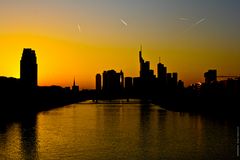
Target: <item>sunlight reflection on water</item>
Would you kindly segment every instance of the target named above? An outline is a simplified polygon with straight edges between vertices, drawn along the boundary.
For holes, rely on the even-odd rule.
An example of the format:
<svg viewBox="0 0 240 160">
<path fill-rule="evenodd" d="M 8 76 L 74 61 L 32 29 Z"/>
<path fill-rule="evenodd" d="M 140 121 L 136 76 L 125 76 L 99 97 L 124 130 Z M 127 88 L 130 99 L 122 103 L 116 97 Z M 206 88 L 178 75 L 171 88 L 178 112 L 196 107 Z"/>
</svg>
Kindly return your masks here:
<svg viewBox="0 0 240 160">
<path fill-rule="evenodd" d="M 236 131 L 234 126 L 228 121 L 212 119 L 204 116 L 173 112 L 165 110 L 156 105 L 142 104 L 136 102 L 131 104 L 122 103 L 122 101 L 117 101 L 118 103 L 103 103 L 95 104 L 88 101 L 83 103 L 73 104 L 46 112 L 39 113 L 38 115 L 26 118 L 18 122 L 6 123 L 0 123 L 0 159 L 82 159 L 141 159 L 218 159 L 235 158 L 236 145 L 234 143 L 236 140 Z"/>
</svg>

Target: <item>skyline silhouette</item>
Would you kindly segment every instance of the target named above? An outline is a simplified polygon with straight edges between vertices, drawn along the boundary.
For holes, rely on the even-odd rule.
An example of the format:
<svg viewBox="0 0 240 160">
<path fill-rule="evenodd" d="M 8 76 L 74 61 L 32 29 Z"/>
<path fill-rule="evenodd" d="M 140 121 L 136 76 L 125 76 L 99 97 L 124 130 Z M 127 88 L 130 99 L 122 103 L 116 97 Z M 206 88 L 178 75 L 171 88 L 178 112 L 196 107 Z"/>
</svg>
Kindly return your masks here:
<svg viewBox="0 0 240 160">
<path fill-rule="evenodd" d="M 125 99 L 127 103 L 132 104 L 134 99 L 139 99 L 142 104 L 153 104 L 158 105 L 167 110 L 182 112 L 199 113 L 215 115 L 227 117 L 234 121 L 238 120 L 237 115 L 239 108 L 237 104 L 239 104 L 240 92 L 240 76 L 220 76 L 221 78 L 225 78 L 225 80 L 218 80 L 218 74 L 216 69 L 210 69 L 201 75 L 206 79 L 204 83 L 197 82 L 190 86 L 185 86 L 183 81 L 178 78 L 178 72 L 168 73 L 168 66 L 160 62 L 157 65 L 157 75 L 154 74 L 154 70 L 150 69 L 150 61 L 146 61 L 142 50 L 139 51 L 139 77 L 130 77 L 121 70 L 117 72 L 114 70 L 106 70 L 101 73 L 103 74 L 97 73 L 95 77 L 95 89 L 90 89 L 86 90 L 78 87 L 82 84 L 77 84 L 75 78 L 73 79 L 72 86 L 64 87 L 55 85 L 47 86 L 42 86 L 38 85 L 38 70 L 42 66 L 38 66 L 37 55 L 31 48 L 24 48 L 22 54 L 20 61 L 20 79 L 11 77 L 0 77 L 0 94 L 1 100 L 0 115 L 1 119 L 20 119 L 23 117 L 30 115 L 34 115 L 42 111 L 50 110 L 54 108 L 89 100 L 97 104 L 103 100 L 107 100 L 114 103 L 114 100 L 121 99 Z"/>
<path fill-rule="evenodd" d="M 16 118 L 30 114 L 35 114 L 41 111 L 48 110 L 53 108 L 62 106 L 68 104 L 74 103 L 82 100 L 84 100 L 80 98 L 86 98 L 84 96 L 80 96 L 79 88 L 76 83 L 74 78 L 72 87 L 63 87 L 54 85 L 48 86 L 38 86 L 38 67 L 37 56 L 34 49 L 33 51 L 31 48 L 24 48 L 22 54 L 20 61 L 20 79 L 11 77 L 10 78 L 1 76 L 0 79 L 0 97 L 1 97 L 0 101 L 1 105 L 0 110 L 0 117 L 10 118 Z"/>
<path fill-rule="evenodd" d="M 20 79 L 24 84 L 24 80 L 27 83 L 31 84 L 33 86 L 38 86 L 38 66 L 36 58 L 35 50 L 33 50 L 30 48 L 24 48 L 20 63 Z M 178 77 L 179 77 L 177 72 L 169 73 L 167 73 L 167 67 L 160 61 L 160 57 L 159 56 L 159 61 L 157 64 L 157 71 L 155 76 L 154 71 L 155 70 L 150 69 L 150 61 L 145 61 L 142 56 L 142 45 L 139 52 L 140 72 L 139 78 L 140 77 L 144 79 L 152 79 L 157 78 L 163 81 L 173 78 L 175 82 L 173 83 L 177 84 L 178 82 Z M 203 82 L 198 81 L 191 83 L 193 84 L 187 85 L 183 82 L 185 81 L 180 80 L 180 83 L 184 83 L 181 85 L 185 85 L 185 87 L 189 87 L 193 86 L 207 82 L 206 78 L 208 73 L 210 76 L 215 77 L 214 81 L 225 81 L 231 79 L 238 79 L 240 78 L 240 74 L 238 75 L 217 75 L 217 70 L 215 69 L 208 69 L 208 72 L 204 73 L 203 79 L 205 79 Z M 76 85 L 76 78 L 74 77 L 72 89 L 75 90 L 79 91 L 79 85 Z M 131 83 L 129 78 L 131 78 L 134 82 L 134 77 L 129 77 L 127 74 L 127 76 L 128 82 Z M 89 88 L 90 90 L 95 88 L 96 90 L 96 85 L 100 86 L 95 80 L 95 84 L 94 88 Z M 46 86 L 56 86 L 56 84 L 54 83 Z M 70 86 L 60 86 L 63 87 L 72 87 Z M 14 80 L 14 77 L 6 77 L 7 78 L 13 78 Z M 5 77 L 4 74 L 0 77 Z M 209 73 L 209 72 L 212 72 L 213 74 Z M 124 82 L 124 76 L 123 78 L 122 82 L 123 80 Z M 50 65 L 49 68 L 51 68 Z M 45 66 L 40 66 L 43 67 Z M 110 69 L 113 70 L 115 69 Z M 81 88 L 84 89 L 86 88 Z"/>
<path fill-rule="evenodd" d="M 26 112 L 36 112 L 68 104 L 91 99 L 97 103 L 100 99 L 106 99 L 110 100 L 123 98 L 128 100 L 134 98 L 140 99 L 144 101 L 162 105 L 166 108 L 181 111 L 196 111 L 213 112 L 217 111 L 223 113 L 226 105 L 232 105 L 238 103 L 237 101 L 240 97 L 240 77 L 224 76 L 220 76 L 228 79 L 218 81 L 217 69 L 210 69 L 204 73 L 205 82 L 201 83 L 197 82 L 190 86 L 184 86 L 184 82 L 178 79 L 178 72 L 170 73 L 168 71 L 168 67 L 159 61 L 157 65 L 157 75 L 154 74 L 154 70 L 150 69 L 150 61 L 146 61 L 143 57 L 142 48 L 139 52 L 139 77 L 132 77 L 126 76 L 122 70 L 119 73 L 113 70 L 104 71 L 102 75 L 100 73 L 96 73 L 95 90 L 88 90 L 80 89 L 74 77 L 72 87 L 63 87 L 55 85 L 47 86 L 38 86 L 38 67 L 37 56 L 34 50 L 28 48 L 24 48 L 20 62 L 20 79 L 14 78 L 0 77 L 0 83 L 1 89 L 0 94 L 2 98 L 1 103 L 11 105 L 8 107 L 1 107 L 1 112 L 11 114 L 21 112 L 24 114 Z M 233 113 L 238 107 L 228 107 L 228 114 Z M 15 106 L 17 104 L 25 105 L 23 107 L 17 108 L 10 106 Z"/>
<path fill-rule="evenodd" d="M 150 68 L 157 70 L 158 57 L 161 56 L 161 62 L 168 66 L 170 72 L 177 71 L 179 79 L 183 80 L 187 86 L 198 81 L 204 83 L 203 73 L 212 68 L 216 68 L 219 75 L 230 76 L 238 76 L 240 68 L 239 62 L 240 56 L 240 48 L 238 44 L 240 40 L 239 29 L 240 25 L 238 15 L 240 6 L 240 2 L 236 0 L 224 1 L 204 1 L 175 0 L 169 1 L 157 0 L 141 1 L 143 0 L 122 1 L 112 0 L 111 2 L 107 0 L 89 1 L 63 1 L 53 0 L 50 2 L 45 0 L 41 1 L 28 1 L 20 2 L 16 0 L 8 1 L 3 0 L 0 4 L 1 17 L 0 43 L 2 44 L 0 50 L 0 75 L 19 78 L 19 65 L 16 63 L 20 57 L 19 53 L 24 46 L 35 49 L 38 53 L 39 66 L 41 66 L 38 73 L 39 77 L 38 81 L 39 85 L 44 86 L 50 85 L 71 86 L 74 76 L 80 88 L 89 89 L 95 89 L 95 73 L 99 73 L 105 70 L 113 69 L 117 71 L 123 70 L 130 77 L 137 77 L 139 73 L 138 64 L 138 60 L 135 53 L 139 51 L 139 44 L 143 44 L 144 57 L 151 62 Z M 127 23 L 127 26 L 122 23 L 121 20 Z M 82 71 L 83 68 L 87 70 Z"/>
<path fill-rule="evenodd" d="M 0 17 L 1 21 L 0 36 L 0 159 L 135 159 L 143 160 L 150 159 L 234 159 L 239 158 L 239 133 L 240 119 L 239 115 L 240 83 L 240 41 L 239 0 L 201 0 L 196 1 L 188 0 L 99 0 L 44 0 L 38 1 L 0 0 Z"/>
<path fill-rule="evenodd" d="M 180 80 L 178 80 L 178 74 L 177 72 L 169 73 L 167 71 L 167 67 L 162 63 L 161 62 L 159 57 L 159 61 L 157 64 L 157 71 L 155 76 L 154 71 L 155 70 L 150 69 L 150 61 L 145 61 L 142 54 L 142 46 L 140 47 L 139 56 L 139 61 L 140 67 L 139 74 L 139 78 L 146 80 L 151 80 L 157 79 L 162 82 L 158 82 L 160 83 L 170 83 L 171 80 L 172 85 L 177 85 L 177 83 L 180 83 L 182 87 L 191 87 L 202 84 L 198 81 L 197 81 L 188 86 L 184 85 L 184 81 Z M 20 78 L 19 80 L 25 85 L 29 85 L 33 87 L 39 86 L 38 85 L 38 69 L 37 58 L 35 52 L 36 51 L 29 48 L 24 48 L 20 62 Z M 238 80 L 240 79 L 240 75 L 232 76 L 234 75 L 228 76 L 221 75 L 221 76 L 217 75 L 217 70 L 215 69 L 208 69 L 208 72 L 203 73 L 203 76 L 205 80 L 206 81 L 202 83 L 210 83 L 217 82 L 219 78 L 220 79 L 219 83 L 224 83 L 224 81 L 233 80 Z M 109 83 L 105 82 L 104 81 L 105 78 L 108 74 L 108 72 L 115 72 L 115 73 L 109 73 L 112 74 L 117 74 L 113 69 L 108 71 L 104 71 L 103 75 L 103 82 L 102 82 L 101 78 L 101 74 L 97 73 L 96 78 L 95 85 L 95 89 L 97 90 L 101 90 L 101 88 L 112 88 L 105 86 Z M 134 81 L 138 81 L 138 77 L 129 77 L 128 74 L 125 78 L 122 70 L 121 70 L 117 79 L 119 79 L 120 78 L 119 87 L 125 87 L 125 84 L 126 78 L 129 84 L 126 84 L 127 86 L 131 86 Z M 74 76 L 74 78 L 72 87 L 72 90 L 79 91 L 79 85 L 76 84 L 76 80 Z M 5 77 L 11 79 L 15 79 L 17 80 L 19 78 L 9 77 Z M 55 84 L 51 84 L 48 86 L 56 86 Z M 150 86 L 146 87 L 151 90 Z M 67 88 L 69 87 L 70 88 L 72 86 L 66 86 Z M 0 76 L 3 78 L 6 76 Z M 65 86 L 60 86 L 63 87 Z"/>
<path fill-rule="evenodd" d="M 184 86 L 184 82 L 178 79 L 178 72 L 170 73 L 169 74 L 167 66 L 160 62 L 157 65 L 157 75 L 154 75 L 154 71 L 150 67 L 150 61 L 146 61 L 143 57 L 142 49 L 139 50 L 139 77 L 123 77 L 126 76 L 122 70 L 118 73 L 114 70 L 103 71 L 102 78 L 100 73 L 96 73 L 96 86 L 95 99 L 97 104 L 98 99 L 112 99 L 125 98 L 129 100 L 131 98 L 137 98 L 148 101 L 149 99 L 153 103 L 161 105 L 165 108 L 180 111 L 198 111 L 209 113 L 213 113 L 217 111 L 224 114 L 233 113 L 239 108 L 232 104 L 238 104 L 238 100 L 240 97 L 240 76 L 218 76 L 224 79 L 218 80 L 217 69 L 210 69 L 206 72 L 202 74 L 205 80 L 203 83 L 197 82 L 189 86 Z"/>
</svg>

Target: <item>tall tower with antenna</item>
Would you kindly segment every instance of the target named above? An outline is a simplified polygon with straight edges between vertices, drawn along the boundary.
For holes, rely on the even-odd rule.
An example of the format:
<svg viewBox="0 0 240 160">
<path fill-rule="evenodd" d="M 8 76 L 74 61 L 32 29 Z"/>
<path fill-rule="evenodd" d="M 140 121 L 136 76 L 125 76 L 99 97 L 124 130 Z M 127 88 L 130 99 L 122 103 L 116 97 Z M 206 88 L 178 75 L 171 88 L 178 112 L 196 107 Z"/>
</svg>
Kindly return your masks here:
<svg viewBox="0 0 240 160">
<path fill-rule="evenodd" d="M 140 65 L 140 77 L 144 79 L 148 79 L 154 77 L 153 70 L 150 70 L 150 62 L 148 61 L 144 61 L 143 57 L 142 56 L 142 45 L 140 45 L 139 57 Z"/>
<path fill-rule="evenodd" d="M 145 62 L 142 56 L 142 45 L 140 45 L 139 57 L 140 67 L 140 77 L 143 77 L 145 68 Z"/>
<path fill-rule="evenodd" d="M 142 56 L 142 45 L 140 45 L 139 57 L 140 67 L 141 69 L 142 67 L 143 63 L 144 65 L 144 60 Z"/>
</svg>

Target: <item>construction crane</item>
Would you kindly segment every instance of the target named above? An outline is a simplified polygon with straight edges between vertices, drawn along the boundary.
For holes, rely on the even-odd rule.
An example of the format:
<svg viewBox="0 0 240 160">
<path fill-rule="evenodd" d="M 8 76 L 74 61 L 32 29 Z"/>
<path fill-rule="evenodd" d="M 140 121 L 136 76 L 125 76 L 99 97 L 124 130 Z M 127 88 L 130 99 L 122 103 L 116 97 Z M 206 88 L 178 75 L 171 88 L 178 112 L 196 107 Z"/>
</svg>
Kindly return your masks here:
<svg viewBox="0 0 240 160">
<path fill-rule="evenodd" d="M 224 75 L 220 75 L 222 76 L 217 76 L 217 78 L 224 79 L 225 78 L 230 79 L 228 78 L 235 79 L 240 79 L 240 76 L 236 76 Z"/>
</svg>

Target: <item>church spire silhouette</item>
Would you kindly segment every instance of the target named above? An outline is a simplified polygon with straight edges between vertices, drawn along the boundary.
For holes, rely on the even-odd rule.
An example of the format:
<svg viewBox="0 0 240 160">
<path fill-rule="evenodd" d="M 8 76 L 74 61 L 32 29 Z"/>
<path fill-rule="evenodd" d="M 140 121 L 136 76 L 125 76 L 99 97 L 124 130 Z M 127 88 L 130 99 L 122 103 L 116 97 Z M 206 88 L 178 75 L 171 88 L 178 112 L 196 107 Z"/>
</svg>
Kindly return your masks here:
<svg viewBox="0 0 240 160">
<path fill-rule="evenodd" d="M 73 82 L 72 90 L 74 94 L 78 94 L 79 92 L 79 87 L 80 86 L 76 85 L 75 76 Z"/>
</svg>

